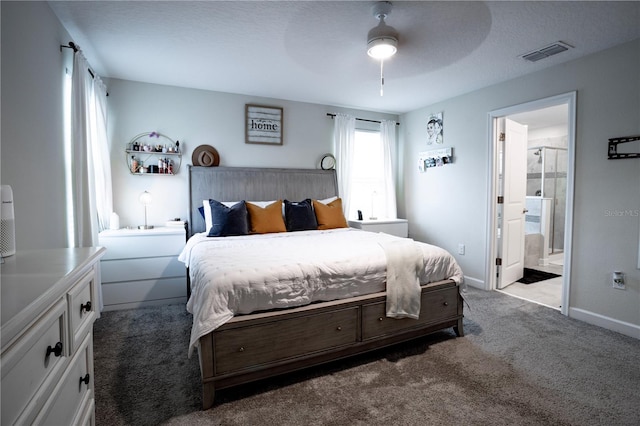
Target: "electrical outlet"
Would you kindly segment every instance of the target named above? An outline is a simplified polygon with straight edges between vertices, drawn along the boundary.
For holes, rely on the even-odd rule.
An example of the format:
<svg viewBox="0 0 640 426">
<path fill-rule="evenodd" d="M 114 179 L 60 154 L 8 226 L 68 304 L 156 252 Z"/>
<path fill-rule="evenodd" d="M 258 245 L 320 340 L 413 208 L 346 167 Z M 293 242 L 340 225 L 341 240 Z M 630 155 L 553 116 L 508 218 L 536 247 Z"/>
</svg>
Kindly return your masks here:
<svg viewBox="0 0 640 426">
<path fill-rule="evenodd" d="M 612 285 L 614 289 L 617 289 L 626 290 L 625 282 L 624 277 L 624 273 L 619 271 L 615 271 L 614 273 L 613 271 L 612 281 Z"/>
<path fill-rule="evenodd" d="M 465 254 L 465 245 L 461 243 L 459 244 L 458 245 L 458 254 L 463 255 Z"/>
</svg>

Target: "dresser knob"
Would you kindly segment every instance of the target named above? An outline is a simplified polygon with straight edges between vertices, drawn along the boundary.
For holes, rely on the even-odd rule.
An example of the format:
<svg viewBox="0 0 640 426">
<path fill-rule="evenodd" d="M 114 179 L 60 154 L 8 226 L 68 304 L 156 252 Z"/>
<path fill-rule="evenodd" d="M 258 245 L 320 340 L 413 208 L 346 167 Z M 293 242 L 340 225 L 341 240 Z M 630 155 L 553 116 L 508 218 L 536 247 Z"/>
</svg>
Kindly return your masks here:
<svg viewBox="0 0 640 426">
<path fill-rule="evenodd" d="M 87 373 L 84 377 L 80 377 L 80 385 L 84 384 L 88 385 L 90 380 L 90 375 Z"/>
<path fill-rule="evenodd" d="M 245 348 L 244 347 L 240 347 L 238 351 L 240 352 L 244 352 L 245 350 Z"/>
<path fill-rule="evenodd" d="M 383 317 L 379 317 L 378 320 L 378 321 L 382 322 L 384 320 Z"/>
<path fill-rule="evenodd" d="M 90 312 L 92 307 L 91 301 L 87 301 L 87 303 L 85 304 L 81 304 L 80 308 L 81 314 L 83 311 Z"/>
<path fill-rule="evenodd" d="M 342 327 L 341 326 L 337 326 L 336 330 L 339 331 L 343 330 L 342 329 Z"/>
<path fill-rule="evenodd" d="M 62 342 L 57 342 L 55 346 L 54 347 L 48 346 L 47 348 L 46 357 L 48 357 L 52 353 L 57 357 L 61 356 L 63 349 L 63 347 Z"/>
<path fill-rule="evenodd" d="M 445 301 L 443 304 L 444 306 L 448 306 L 449 305 L 448 302 Z"/>
</svg>

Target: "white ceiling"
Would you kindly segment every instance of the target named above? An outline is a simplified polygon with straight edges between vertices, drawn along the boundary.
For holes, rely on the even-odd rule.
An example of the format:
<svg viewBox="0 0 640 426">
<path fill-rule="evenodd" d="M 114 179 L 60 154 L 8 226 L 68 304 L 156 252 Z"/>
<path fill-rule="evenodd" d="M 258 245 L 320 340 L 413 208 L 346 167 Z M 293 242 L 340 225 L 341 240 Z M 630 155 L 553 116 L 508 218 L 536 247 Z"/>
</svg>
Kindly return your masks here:
<svg viewBox="0 0 640 426">
<path fill-rule="evenodd" d="M 371 13 L 372 1 L 140 1 L 54 1 L 49 4 L 97 73 L 106 77 L 393 113 L 402 113 L 608 48 L 640 37 L 640 2 L 585 1 L 543 2 L 468 2 L 396 1 L 386 22 L 397 29 L 400 35 L 398 53 L 385 64 L 385 88 L 383 98 L 379 94 L 379 64 L 366 55 L 366 33 L 378 23 Z M 534 63 L 526 62 L 518 56 L 557 41 L 568 43 L 576 48 Z"/>
</svg>

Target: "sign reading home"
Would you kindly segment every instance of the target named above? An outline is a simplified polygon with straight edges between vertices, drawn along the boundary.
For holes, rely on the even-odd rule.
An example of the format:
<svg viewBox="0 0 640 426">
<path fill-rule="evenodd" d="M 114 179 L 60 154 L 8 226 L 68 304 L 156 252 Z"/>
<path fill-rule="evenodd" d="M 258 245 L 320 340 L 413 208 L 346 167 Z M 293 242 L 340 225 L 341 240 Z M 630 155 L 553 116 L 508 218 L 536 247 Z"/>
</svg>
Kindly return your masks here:
<svg viewBox="0 0 640 426">
<path fill-rule="evenodd" d="M 281 145 L 283 144 L 283 108 L 279 107 L 274 107 L 246 104 L 246 143 Z"/>
</svg>

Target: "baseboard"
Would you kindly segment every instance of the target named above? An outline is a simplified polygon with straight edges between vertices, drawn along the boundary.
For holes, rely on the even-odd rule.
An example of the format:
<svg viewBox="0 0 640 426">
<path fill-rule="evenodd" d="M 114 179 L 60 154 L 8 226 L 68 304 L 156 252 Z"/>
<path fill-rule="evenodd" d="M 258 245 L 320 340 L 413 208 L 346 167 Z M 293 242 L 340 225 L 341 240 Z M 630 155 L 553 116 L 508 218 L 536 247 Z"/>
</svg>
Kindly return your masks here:
<svg viewBox="0 0 640 426">
<path fill-rule="evenodd" d="M 464 283 L 468 286 L 476 288 L 482 290 L 488 290 L 485 286 L 485 281 L 474 278 L 468 276 L 464 276 Z"/>
<path fill-rule="evenodd" d="M 595 325 L 638 339 L 640 339 L 640 326 L 633 324 L 621 321 L 585 310 L 576 308 L 569 308 L 569 317 L 576 319 Z"/>
</svg>

